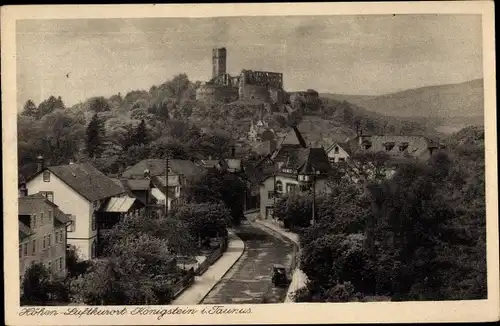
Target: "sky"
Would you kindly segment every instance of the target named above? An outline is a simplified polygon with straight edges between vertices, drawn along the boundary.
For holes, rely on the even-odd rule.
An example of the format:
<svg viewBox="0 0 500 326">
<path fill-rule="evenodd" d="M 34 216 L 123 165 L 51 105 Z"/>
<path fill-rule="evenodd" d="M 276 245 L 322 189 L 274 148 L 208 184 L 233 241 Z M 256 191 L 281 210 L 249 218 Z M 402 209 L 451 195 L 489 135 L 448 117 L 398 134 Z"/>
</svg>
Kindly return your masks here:
<svg viewBox="0 0 500 326">
<path fill-rule="evenodd" d="M 227 47 L 227 72 L 235 76 L 243 69 L 282 72 L 286 91 L 311 89 L 321 92 L 357 95 L 379 95 L 422 86 L 462 82 L 483 77 L 482 62 L 481 15 L 435 15 L 300 16 L 193 18 L 76 19 L 66 20 L 23 20 L 17 22 L 16 30 L 17 64 L 17 96 L 21 106 L 30 98 L 37 104 L 52 95 L 61 96 L 67 107 L 93 96 L 110 96 L 119 92 L 123 95 L 132 90 L 145 89 L 160 84 L 180 73 L 186 73 L 191 80 L 207 81 L 211 76 L 211 49 L 217 47 Z"/>
</svg>

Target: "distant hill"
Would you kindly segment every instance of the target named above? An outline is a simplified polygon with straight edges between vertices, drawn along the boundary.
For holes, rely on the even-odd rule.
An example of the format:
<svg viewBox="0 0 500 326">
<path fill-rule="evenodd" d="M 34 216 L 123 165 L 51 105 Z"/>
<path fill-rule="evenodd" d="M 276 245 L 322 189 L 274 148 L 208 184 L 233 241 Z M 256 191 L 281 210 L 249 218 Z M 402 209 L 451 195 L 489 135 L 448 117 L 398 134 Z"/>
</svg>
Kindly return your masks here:
<svg viewBox="0 0 500 326">
<path fill-rule="evenodd" d="M 484 111 L 483 84 L 483 79 L 477 79 L 472 81 L 456 84 L 451 84 L 423 87 L 377 96 L 355 95 L 327 94 L 321 94 L 322 97 L 348 102 L 371 111 L 388 116 L 425 119 L 432 127 L 441 132 L 448 133 L 457 131 L 469 125 L 483 124 Z"/>
</svg>

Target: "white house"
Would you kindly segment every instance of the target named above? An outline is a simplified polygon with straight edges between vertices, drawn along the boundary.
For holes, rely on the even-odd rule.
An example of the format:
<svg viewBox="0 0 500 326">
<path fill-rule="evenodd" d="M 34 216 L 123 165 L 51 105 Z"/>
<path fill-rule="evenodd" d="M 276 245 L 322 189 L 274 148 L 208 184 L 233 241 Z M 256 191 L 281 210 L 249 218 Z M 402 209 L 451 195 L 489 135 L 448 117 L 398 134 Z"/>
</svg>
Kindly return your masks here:
<svg viewBox="0 0 500 326">
<path fill-rule="evenodd" d="M 349 147 L 345 144 L 335 142 L 329 146 L 325 151 L 328 157 L 330 163 L 334 164 L 332 163 L 346 162 L 350 156 L 348 150 Z"/>
<path fill-rule="evenodd" d="M 26 190 L 28 195 L 40 193 L 70 216 L 71 222 L 67 230 L 67 241 L 68 245 L 74 246 L 82 259 L 91 259 L 96 257 L 98 252 L 98 230 L 96 218 L 99 212 L 104 209 L 113 197 L 120 197 L 125 195 L 125 190 L 89 163 L 71 163 L 67 165 L 45 167 L 40 163 L 38 172 L 26 181 Z"/>
</svg>

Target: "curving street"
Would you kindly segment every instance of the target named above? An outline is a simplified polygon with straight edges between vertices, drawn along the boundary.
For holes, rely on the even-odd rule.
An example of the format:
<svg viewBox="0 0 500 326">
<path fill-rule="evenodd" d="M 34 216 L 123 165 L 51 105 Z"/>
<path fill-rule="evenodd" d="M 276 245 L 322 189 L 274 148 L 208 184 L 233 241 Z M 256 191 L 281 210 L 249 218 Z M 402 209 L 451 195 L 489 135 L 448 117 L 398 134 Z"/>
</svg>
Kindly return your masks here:
<svg viewBox="0 0 500 326">
<path fill-rule="evenodd" d="M 225 304 L 264 303 L 279 303 L 284 301 L 286 296 L 287 288 L 278 288 L 274 287 L 271 281 L 272 269 L 273 264 L 281 264 L 287 266 L 291 264 L 293 249 L 293 244 L 288 240 L 280 236 L 276 237 L 247 221 L 244 221 L 239 229 L 234 231 L 245 243 L 245 251 L 239 260 L 210 292 L 201 303 L 204 304 Z"/>
</svg>

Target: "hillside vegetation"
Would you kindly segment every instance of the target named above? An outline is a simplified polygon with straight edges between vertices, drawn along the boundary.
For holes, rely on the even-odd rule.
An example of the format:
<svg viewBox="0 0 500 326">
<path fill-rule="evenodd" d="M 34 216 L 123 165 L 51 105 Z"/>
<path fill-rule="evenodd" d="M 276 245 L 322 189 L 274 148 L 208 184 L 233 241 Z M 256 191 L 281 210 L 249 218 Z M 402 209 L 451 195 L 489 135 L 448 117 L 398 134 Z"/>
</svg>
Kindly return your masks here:
<svg viewBox="0 0 500 326">
<path fill-rule="evenodd" d="M 365 96 L 330 94 L 320 94 L 324 97 L 340 101 L 344 100 L 371 111 L 389 116 L 400 117 L 407 117 L 424 119 L 429 126 L 435 128 L 439 131 L 447 133 L 451 133 L 472 124 L 482 125 L 484 114 L 483 82 L 482 78 L 463 83 L 432 86 L 417 88 L 399 92 L 376 96 Z"/>
</svg>

